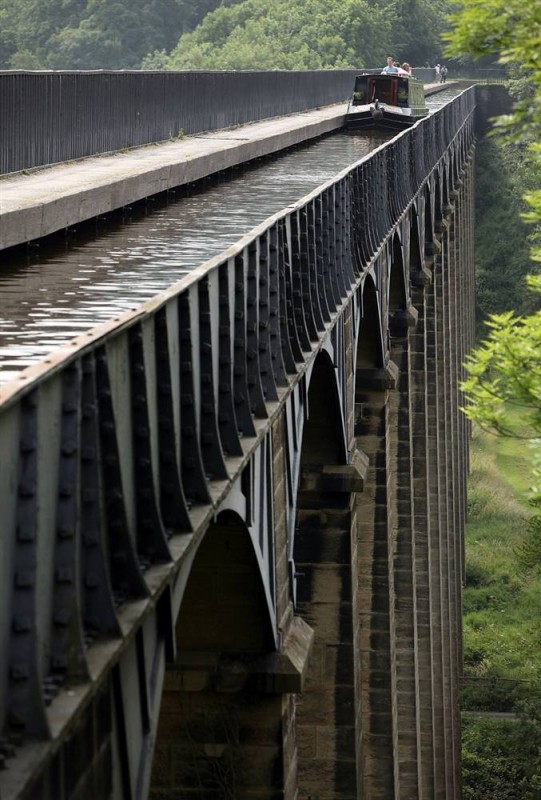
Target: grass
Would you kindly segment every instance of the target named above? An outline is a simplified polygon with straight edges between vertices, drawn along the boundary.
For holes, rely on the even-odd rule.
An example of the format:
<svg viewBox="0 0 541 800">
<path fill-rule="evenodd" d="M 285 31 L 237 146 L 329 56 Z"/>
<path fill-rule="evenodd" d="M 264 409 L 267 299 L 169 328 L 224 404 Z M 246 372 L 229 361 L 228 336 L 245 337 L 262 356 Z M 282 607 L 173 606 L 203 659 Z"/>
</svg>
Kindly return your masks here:
<svg viewBox="0 0 541 800">
<path fill-rule="evenodd" d="M 491 680 L 539 681 L 541 676 L 541 571 L 523 572 L 515 551 L 525 541 L 527 520 L 533 515 L 527 497 L 531 469 L 530 452 L 524 442 L 498 437 L 475 428 L 471 453 L 471 474 L 469 482 L 468 522 L 466 528 L 466 584 L 464 592 L 464 650 L 466 678 Z M 467 708 L 482 692 L 465 692 L 464 702 Z"/>
<path fill-rule="evenodd" d="M 516 712 L 510 721 L 489 716 L 480 718 L 464 714 L 462 720 L 462 797 L 474 800 L 541 800 L 541 568 L 524 571 L 516 554 L 528 535 L 526 525 L 533 512 L 528 503 L 528 489 L 532 474 L 529 449 L 523 442 L 494 436 L 475 428 L 471 449 L 471 475 L 468 483 L 469 517 L 466 529 L 466 585 L 464 591 L 464 670 L 466 679 L 462 693 L 462 709 L 490 712 Z"/>
</svg>

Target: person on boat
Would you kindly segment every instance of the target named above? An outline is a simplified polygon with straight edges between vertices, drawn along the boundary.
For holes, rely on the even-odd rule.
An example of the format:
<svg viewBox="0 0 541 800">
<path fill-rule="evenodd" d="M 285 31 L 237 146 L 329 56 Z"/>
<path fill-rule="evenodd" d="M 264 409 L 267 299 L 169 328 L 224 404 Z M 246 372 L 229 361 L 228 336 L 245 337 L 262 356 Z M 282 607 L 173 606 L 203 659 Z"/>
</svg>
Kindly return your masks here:
<svg viewBox="0 0 541 800">
<path fill-rule="evenodd" d="M 409 68 L 409 70 L 404 67 L 409 67 L 408 63 L 404 65 L 398 65 L 398 75 L 407 77 L 411 76 L 411 68 Z"/>
<path fill-rule="evenodd" d="M 399 69 L 395 66 L 393 58 L 390 56 L 388 57 L 387 58 L 387 63 L 383 70 L 381 74 L 397 74 Z"/>
</svg>

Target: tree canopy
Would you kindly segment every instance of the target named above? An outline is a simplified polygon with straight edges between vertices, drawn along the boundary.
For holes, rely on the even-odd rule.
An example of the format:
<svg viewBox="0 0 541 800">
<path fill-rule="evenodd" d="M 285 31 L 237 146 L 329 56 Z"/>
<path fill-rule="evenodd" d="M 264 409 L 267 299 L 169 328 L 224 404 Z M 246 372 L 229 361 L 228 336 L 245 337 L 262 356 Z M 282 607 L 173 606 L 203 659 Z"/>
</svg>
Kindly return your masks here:
<svg viewBox="0 0 541 800">
<path fill-rule="evenodd" d="M 220 4 L 219 0 L 96 0 L 0 0 L 0 20 L 2 24 L 0 38 L 0 68 L 39 69 L 119 69 L 138 68 L 146 55 L 157 50 L 171 51 L 183 32 L 198 24 L 205 14 Z"/>
<path fill-rule="evenodd" d="M 94 0 L 0 0 L 0 69 L 116 69 L 141 68 L 198 69 L 306 69 L 375 66 L 383 64 L 388 53 L 417 67 L 441 60 L 441 33 L 445 26 L 449 0 L 335 0 L 331 3 L 321 0 L 216 0 Z"/>
<path fill-rule="evenodd" d="M 468 402 L 465 412 L 472 419 L 500 434 L 529 438 L 534 446 L 534 478 L 532 490 L 532 504 L 541 508 L 541 312 L 538 307 L 531 315 L 519 316 L 512 311 L 492 315 L 488 321 L 489 335 L 471 355 L 466 364 L 468 376 L 463 386 Z M 460 10 L 453 18 L 454 28 L 447 36 L 449 54 L 455 56 L 470 53 L 477 57 L 489 54 L 497 55 L 499 62 L 513 67 L 513 80 L 510 87 L 515 97 L 513 113 L 499 120 L 499 129 L 514 142 L 520 145 L 534 175 L 533 186 L 538 188 L 541 171 L 541 59 L 538 52 L 541 39 L 541 7 L 539 3 L 525 4 L 520 0 L 486 0 L 481 4 L 476 0 L 460 0 Z M 539 240 L 541 225 L 541 189 L 533 188 L 525 194 L 528 210 L 523 217 L 533 225 L 531 239 L 532 274 L 527 281 L 536 298 L 541 292 L 541 278 L 537 266 L 541 259 Z M 538 531 L 537 561 L 541 564 L 541 538 Z"/>
<path fill-rule="evenodd" d="M 443 36 L 448 42 L 447 52 L 450 56 L 459 57 L 467 53 L 479 58 L 485 55 L 495 55 L 501 64 L 513 67 L 515 75 L 510 87 L 515 96 L 514 113 L 498 120 L 499 127 L 516 141 L 527 144 L 530 162 L 538 177 L 541 169 L 541 58 L 539 54 L 541 35 L 541 5 L 537 3 L 525 3 L 521 0 L 484 0 L 483 4 L 475 0 L 451 0 L 461 9 L 451 17 L 453 28 Z M 535 189 L 528 193 L 526 199 L 532 209 L 526 218 L 532 223 L 541 223 L 541 189 Z M 535 246 L 532 257 L 537 261 L 541 260 L 540 250 Z"/>
<path fill-rule="evenodd" d="M 220 7 L 208 15 L 194 31 L 184 34 L 165 62 L 166 69 L 304 69 L 373 67 L 384 63 L 389 52 L 418 66 L 436 58 L 440 50 L 440 36 L 444 26 L 446 2 L 431 3 L 426 0 L 391 0 L 343 0 L 330 4 L 324 0 L 299 0 L 294 4 L 286 0 L 244 0 L 233 5 Z"/>
</svg>

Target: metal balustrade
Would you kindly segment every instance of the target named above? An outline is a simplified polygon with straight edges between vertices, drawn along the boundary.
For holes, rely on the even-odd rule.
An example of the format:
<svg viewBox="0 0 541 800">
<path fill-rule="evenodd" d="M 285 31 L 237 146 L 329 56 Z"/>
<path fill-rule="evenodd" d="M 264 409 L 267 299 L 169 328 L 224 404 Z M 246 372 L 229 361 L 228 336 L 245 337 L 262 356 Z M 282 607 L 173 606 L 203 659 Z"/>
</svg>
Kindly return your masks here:
<svg viewBox="0 0 541 800">
<path fill-rule="evenodd" d="M 201 132 L 215 130 L 346 101 L 350 95 L 357 70 L 277 71 L 269 72 L 246 71 L 170 72 L 120 71 L 33 72 L 19 71 L 0 72 L 0 175 L 26 170 L 89 156 L 113 152 Z M 414 74 L 426 83 L 433 80 L 433 70 L 420 68 Z"/>
<path fill-rule="evenodd" d="M 297 72 L 144 72 L 140 71 L 66 72 L 0 72 L 0 175 L 167 140 L 171 138 L 235 126 L 244 123 L 303 111 L 344 101 L 350 94 L 356 70 L 322 70 Z"/>
</svg>

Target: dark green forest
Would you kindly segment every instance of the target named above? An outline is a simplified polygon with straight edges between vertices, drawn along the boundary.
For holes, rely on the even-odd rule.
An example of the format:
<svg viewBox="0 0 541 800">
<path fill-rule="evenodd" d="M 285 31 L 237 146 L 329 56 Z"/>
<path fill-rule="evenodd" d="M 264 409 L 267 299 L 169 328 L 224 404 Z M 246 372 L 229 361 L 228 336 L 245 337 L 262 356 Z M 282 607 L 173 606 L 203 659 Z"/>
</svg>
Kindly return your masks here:
<svg viewBox="0 0 541 800">
<path fill-rule="evenodd" d="M 389 53 L 416 66 L 432 65 L 442 58 L 441 36 L 450 4 L 447 0 L 298 0 L 293 4 L 287 0 L 129 0 L 0 0 L 0 69 L 309 69 L 378 66 Z"/>
<path fill-rule="evenodd" d="M 206 14 L 220 4 L 220 0 L 106 0 L 0 0 L 0 69 L 138 69 L 147 54 L 157 50 L 168 52 L 175 46 L 183 33 L 196 27 Z"/>
</svg>

